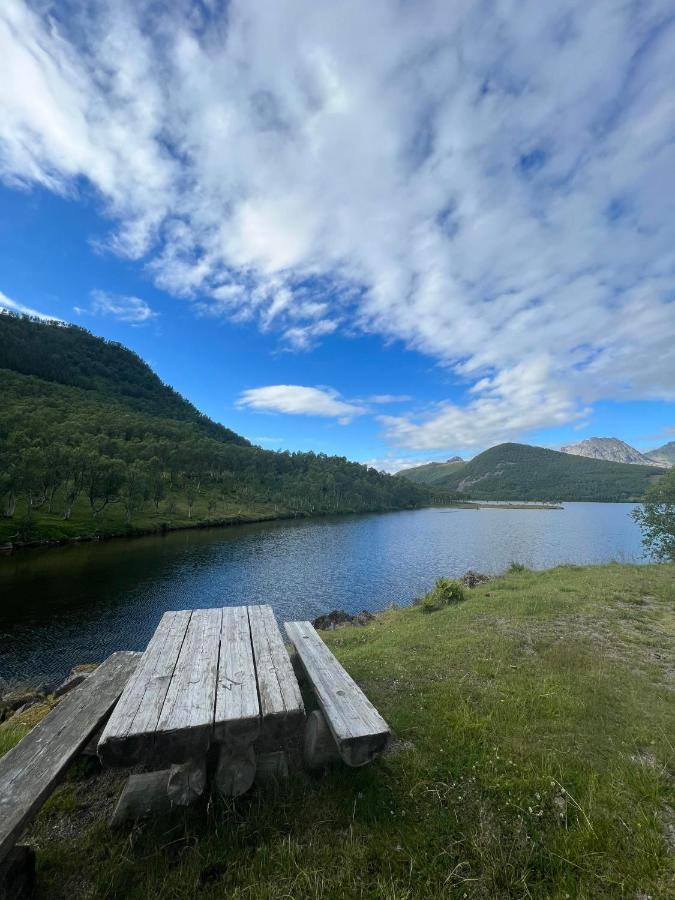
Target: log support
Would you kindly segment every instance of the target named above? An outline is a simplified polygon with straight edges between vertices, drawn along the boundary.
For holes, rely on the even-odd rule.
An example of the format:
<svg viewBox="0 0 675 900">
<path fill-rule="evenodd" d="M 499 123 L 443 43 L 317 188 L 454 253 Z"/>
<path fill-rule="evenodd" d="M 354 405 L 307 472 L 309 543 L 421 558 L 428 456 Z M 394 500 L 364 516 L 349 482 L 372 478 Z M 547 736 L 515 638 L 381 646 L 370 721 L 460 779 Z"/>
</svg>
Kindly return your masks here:
<svg viewBox="0 0 675 900">
<path fill-rule="evenodd" d="M 194 760 L 190 760 L 180 765 L 172 765 L 169 771 L 167 787 L 167 793 L 171 805 L 185 807 L 190 806 L 197 802 L 204 793 L 207 780 L 206 757 Z"/>
<path fill-rule="evenodd" d="M 218 759 L 214 779 L 217 790 L 226 797 L 237 797 L 246 792 L 253 784 L 256 772 L 256 759 L 252 743 L 238 746 L 224 744 L 219 747 Z"/>
<path fill-rule="evenodd" d="M 23 900 L 32 896 L 35 885 L 35 853 L 32 847 L 21 845 L 14 845 L 0 865 L 0 900 Z"/>
<path fill-rule="evenodd" d="M 305 727 L 303 747 L 303 760 L 306 767 L 312 771 L 340 760 L 338 748 L 323 714 L 320 710 L 314 710 L 308 715 Z"/>
</svg>

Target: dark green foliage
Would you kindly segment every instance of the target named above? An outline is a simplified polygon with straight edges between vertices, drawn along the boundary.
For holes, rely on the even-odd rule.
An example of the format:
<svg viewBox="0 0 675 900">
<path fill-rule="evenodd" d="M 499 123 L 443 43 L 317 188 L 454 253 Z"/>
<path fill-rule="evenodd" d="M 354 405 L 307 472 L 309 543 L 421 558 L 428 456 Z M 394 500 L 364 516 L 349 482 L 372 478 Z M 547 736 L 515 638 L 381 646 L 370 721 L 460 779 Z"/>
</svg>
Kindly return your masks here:
<svg viewBox="0 0 675 900">
<path fill-rule="evenodd" d="M 656 467 L 617 463 L 566 454 L 538 447 L 512 443 L 505 443 L 489 449 L 463 465 L 452 466 L 435 487 L 460 492 L 467 498 L 482 500 L 574 501 L 620 502 L 640 500 L 651 482 L 663 475 L 663 470 Z M 415 470 L 404 470 L 401 474 L 408 480 L 419 481 Z M 428 477 L 423 474 L 422 483 Z"/>
<path fill-rule="evenodd" d="M 95 337 L 81 329 L 2 314 L 0 320 L 0 499 L 6 523 L 0 525 L 0 537 L 16 541 L 53 535 L 53 520 L 67 521 L 88 509 L 92 533 L 112 533 L 141 520 L 143 528 L 231 518 L 410 508 L 431 502 L 428 490 L 345 459 L 321 454 L 265 451 L 208 419 L 158 379 L 138 357 L 121 346 Z M 121 510 L 111 524 L 112 510 Z"/>
<path fill-rule="evenodd" d="M 140 357 L 118 343 L 104 340 L 77 326 L 41 321 L 27 317 L 0 313 L 0 368 L 26 375 L 32 375 L 49 382 L 77 387 L 94 392 L 101 398 L 105 397 L 123 402 L 128 407 L 150 415 L 195 423 L 201 432 L 222 441 L 231 441 L 244 446 L 250 445 L 247 440 L 205 416 L 171 387 L 164 384 Z"/>
<path fill-rule="evenodd" d="M 643 506 L 633 511 L 632 516 L 642 529 L 644 546 L 657 559 L 675 561 L 675 469 L 671 469 L 667 474 L 647 490 Z"/>
<path fill-rule="evenodd" d="M 525 565 L 517 561 L 512 561 L 507 571 L 510 573 L 514 573 L 519 574 L 528 571 Z"/>
</svg>

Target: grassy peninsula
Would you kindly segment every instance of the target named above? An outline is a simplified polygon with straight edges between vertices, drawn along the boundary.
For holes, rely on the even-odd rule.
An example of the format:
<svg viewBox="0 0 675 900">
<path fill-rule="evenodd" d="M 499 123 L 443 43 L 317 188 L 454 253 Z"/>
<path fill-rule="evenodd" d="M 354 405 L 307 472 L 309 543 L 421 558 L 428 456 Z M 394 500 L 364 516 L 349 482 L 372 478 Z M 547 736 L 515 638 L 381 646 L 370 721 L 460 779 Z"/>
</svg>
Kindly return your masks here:
<svg viewBox="0 0 675 900">
<path fill-rule="evenodd" d="M 327 642 L 391 724 L 395 736 L 390 754 L 363 770 L 336 769 L 317 779 L 299 775 L 277 786 L 257 788 L 243 798 L 115 836 L 105 822 L 125 776 L 100 773 L 95 764 L 78 764 L 39 816 L 29 838 L 37 845 L 40 895 L 52 898 L 272 898 L 528 898 L 662 898 L 672 896 L 675 842 L 673 657 L 675 652 L 675 565 L 637 566 L 615 565 L 599 567 L 561 567 L 542 573 L 515 570 L 469 591 L 467 600 L 426 615 L 420 607 L 388 610 L 369 626 L 323 633 Z M 34 708 L 0 726 L 0 747 L 7 749 L 45 709 Z"/>
<path fill-rule="evenodd" d="M 432 491 L 345 459 L 322 454 L 266 451 L 206 416 L 162 381 L 136 354 L 118 344 L 97 338 L 82 328 L 0 313 L 0 544 L 65 540 L 283 517 L 410 508 L 432 503 Z"/>
</svg>

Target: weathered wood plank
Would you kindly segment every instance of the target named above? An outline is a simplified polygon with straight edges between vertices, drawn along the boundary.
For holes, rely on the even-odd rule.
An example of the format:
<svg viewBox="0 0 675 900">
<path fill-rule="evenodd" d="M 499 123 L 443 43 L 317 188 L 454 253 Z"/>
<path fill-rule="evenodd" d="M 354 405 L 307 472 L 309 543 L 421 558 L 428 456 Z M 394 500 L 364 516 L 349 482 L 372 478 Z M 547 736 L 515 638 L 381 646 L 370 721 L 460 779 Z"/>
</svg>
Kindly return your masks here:
<svg viewBox="0 0 675 900">
<path fill-rule="evenodd" d="M 227 607 L 222 610 L 222 621 L 214 727 L 214 737 L 216 741 L 232 746 L 249 744 L 257 737 L 260 729 L 260 709 L 255 668 L 247 607 Z"/>
<path fill-rule="evenodd" d="M 351 767 L 365 764 L 386 747 L 390 733 L 388 725 L 362 691 L 329 650 L 309 622 L 285 622 L 285 629 L 290 640 L 297 652 L 302 665 L 313 688 L 342 758 Z"/>
<path fill-rule="evenodd" d="M 128 652 L 118 652 L 109 657 L 81 684 L 70 693 L 11 750 L 0 759 L 0 861 L 7 855 L 23 828 L 42 805 L 79 751 L 105 718 L 125 687 L 139 660 L 140 654 Z"/>
<path fill-rule="evenodd" d="M 154 735 L 192 614 L 190 610 L 165 613 L 140 660 L 136 673 L 129 681 L 105 728 L 98 745 L 99 756 L 104 763 L 111 765 L 127 765 L 146 760 L 152 755 L 154 748 Z"/>
<path fill-rule="evenodd" d="M 260 703 L 261 721 L 261 736 L 270 741 L 284 738 L 294 733 L 301 725 L 305 716 L 304 706 L 298 682 L 271 607 L 267 605 L 248 606 L 248 612 Z"/>
<path fill-rule="evenodd" d="M 180 763 L 206 753 L 212 738 L 218 676 L 218 664 L 222 614 L 222 609 L 196 609 L 192 613 L 164 701 L 155 732 L 154 757 L 174 763 Z"/>
</svg>

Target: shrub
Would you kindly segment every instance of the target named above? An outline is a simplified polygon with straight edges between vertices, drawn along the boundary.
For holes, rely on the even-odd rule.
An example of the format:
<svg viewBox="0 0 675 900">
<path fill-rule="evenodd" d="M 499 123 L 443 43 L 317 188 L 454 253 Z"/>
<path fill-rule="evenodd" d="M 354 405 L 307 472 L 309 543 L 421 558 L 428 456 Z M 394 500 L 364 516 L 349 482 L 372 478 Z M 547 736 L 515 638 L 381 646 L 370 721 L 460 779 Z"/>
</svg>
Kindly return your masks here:
<svg viewBox="0 0 675 900">
<path fill-rule="evenodd" d="M 466 599 L 465 589 L 458 580 L 440 577 L 436 581 L 432 593 L 438 596 L 444 604 L 450 604 L 460 602 Z"/>
<path fill-rule="evenodd" d="M 423 613 L 430 613 L 441 608 L 441 605 L 431 590 L 428 594 L 424 596 L 419 604 Z"/>
<path fill-rule="evenodd" d="M 420 604 L 423 612 L 428 613 L 439 609 L 445 606 L 466 600 L 466 593 L 464 588 L 460 582 L 454 579 L 441 577 L 436 580 L 433 588 L 422 599 Z"/>
<path fill-rule="evenodd" d="M 522 573 L 528 571 L 528 568 L 524 564 L 517 561 L 512 561 L 507 571 L 510 573 Z"/>
</svg>

